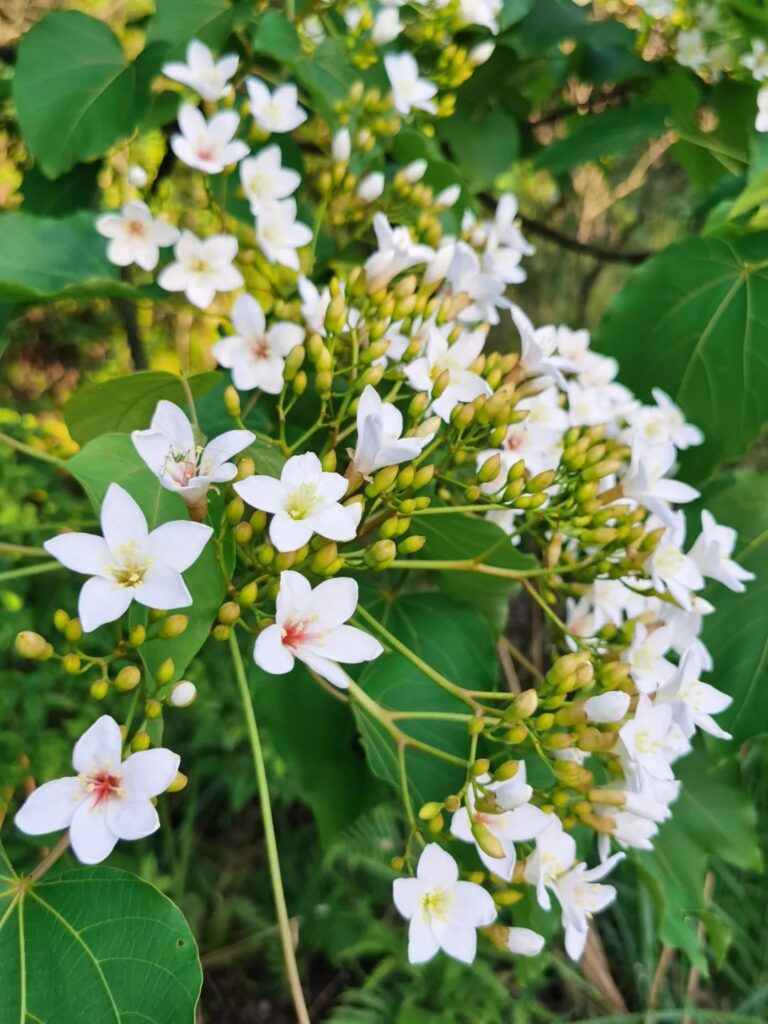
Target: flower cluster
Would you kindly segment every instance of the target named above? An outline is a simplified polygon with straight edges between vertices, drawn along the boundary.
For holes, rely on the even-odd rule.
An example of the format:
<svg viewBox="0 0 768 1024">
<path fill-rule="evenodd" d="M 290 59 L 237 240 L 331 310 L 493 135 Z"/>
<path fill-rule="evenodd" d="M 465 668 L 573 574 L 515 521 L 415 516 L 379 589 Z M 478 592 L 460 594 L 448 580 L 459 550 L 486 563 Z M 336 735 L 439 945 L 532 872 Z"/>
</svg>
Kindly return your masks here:
<svg viewBox="0 0 768 1024">
<path fill-rule="evenodd" d="M 205 239 L 167 224 L 137 201 L 98 221 L 112 260 L 154 270 L 162 247 L 175 244 L 174 259 L 159 272 L 159 285 L 206 309 L 220 292 L 237 292 L 211 356 L 232 375 L 224 400 L 234 428 L 207 441 L 194 413 L 162 400 L 147 427 L 131 434 L 136 453 L 161 486 L 184 499 L 189 517 L 150 529 L 137 501 L 115 482 L 101 505 L 102 536 L 64 533 L 45 545 L 65 566 L 89 577 L 80 595 L 79 622 L 62 613 L 58 626 L 70 642 L 124 616 L 133 601 L 150 609 L 106 658 L 74 650 L 61 657 L 36 633 L 20 636 L 20 651 L 103 673 L 90 692 L 103 700 L 116 662 L 115 690 L 146 688 L 146 719 L 194 701 L 195 684 L 177 681 L 172 661 L 142 680 L 137 653 L 153 629 L 166 638 L 183 632 L 192 596 L 183 575 L 211 545 L 228 588 L 211 633 L 219 641 L 249 635 L 258 668 L 281 676 L 301 663 L 316 681 L 376 717 L 402 753 L 411 742 L 391 710 L 371 699 L 352 667 L 377 659 L 396 639 L 366 610 L 354 573 L 395 571 L 429 587 L 437 570 L 505 577 L 520 582 L 548 625 L 552 655 L 546 672 L 533 667 L 528 687 L 487 699 L 434 672 L 430 676 L 466 707 L 467 751 L 465 784 L 413 810 L 407 777 L 402 788 L 408 832 L 396 866 L 412 873 L 394 882 L 395 907 L 409 922 L 409 958 L 423 963 L 439 950 L 468 963 L 475 957 L 477 928 L 514 954 L 537 955 L 545 940 L 514 922 L 514 906 L 529 886 L 542 910 L 560 907 L 567 951 L 575 960 L 583 953 L 590 918 L 616 898 L 604 879 L 630 847 L 647 849 L 679 792 L 673 769 L 698 730 L 725 737 L 714 718 L 731 700 L 700 677 L 713 663 L 699 633 L 713 606 L 701 593 L 708 578 L 738 592 L 752 576 L 731 559 L 736 535 L 702 510 L 699 536 L 687 545 L 684 507 L 699 494 L 674 476 L 678 452 L 702 442 L 702 434 L 661 390 L 646 405 L 619 382 L 616 361 L 591 349 L 588 332 L 551 325 L 535 327 L 508 292 L 526 279 L 522 260 L 533 251 L 517 224 L 515 197 L 505 194 L 493 209 L 456 211 L 453 231 L 438 216 L 459 203 L 460 192 L 416 191 L 427 166 L 422 160 L 357 190 L 358 232 L 369 245 L 364 258 L 340 260 L 324 278 L 314 274 L 317 233 L 296 219 L 298 189 L 318 186 L 332 219 L 334 194 L 344 192 L 353 139 L 347 128 L 308 121 L 294 85 L 245 80 L 250 112 L 259 138 L 311 129 L 323 153 L 309 177 L 286 165 L 284 151 L 272 141 L 253 155 L 238 137 L 240 114 L 182 105 L 172 151 L 195 172 L 215 175 L 239 161 L 241 186 L 256 222 L 252 236 L 227 232 L 232 217 L 221 209 L 222 232 Z M 17 815 L 18 827 L 34 834 L 70 826 L 74 852 L 89 863 L 107 856 L 117 838 L 139 838 L 157 827 L 148 799 L 174 783 L 176 756 L 155 748 L 143 727 L 130 742 L 135 754 L 122 763 L 123 735 L 104 717 L 79 742 L 73 762 L 79 777 L 42 785 Z M 456 561 L 430 560 L 421 515 L 468 515 L 494 533 L 490 549 Z M 209 103 L 237 94 L 237 61 L 192 43 L 185 63 L 164 70 Z M 402 116 L 433 111 L 435 90 L 405 51 L 385 57 L 393 108 Z M 434 5 L 450 18 L 496 31 L 499 3 Z M 472 881 L 460 881 L 457 861 L 437 840 L 472 845 L 480 858 Z M 535 559 L 535 570 L 509 570 L 489 560 L 493 551 L 514 546 Z M 515 350 L 503 354 L 487 346 L 489 329 L 497 325 L 515 340 Z M 576 847 L 576 825 L 596 833 L 599 860 Z M 248 428 L 255 398 L 272 418 L 267 433 Z M 398 25 L 396 4 L 376 17 L 378 41 Z M 535 789 L 530 765 L 544 760 L 551 781 Z M 222 553 L 231 534 L 236 565 L 230 570 Z M 255 392 L 244 408 L 239 392 Z"/>
</svg>

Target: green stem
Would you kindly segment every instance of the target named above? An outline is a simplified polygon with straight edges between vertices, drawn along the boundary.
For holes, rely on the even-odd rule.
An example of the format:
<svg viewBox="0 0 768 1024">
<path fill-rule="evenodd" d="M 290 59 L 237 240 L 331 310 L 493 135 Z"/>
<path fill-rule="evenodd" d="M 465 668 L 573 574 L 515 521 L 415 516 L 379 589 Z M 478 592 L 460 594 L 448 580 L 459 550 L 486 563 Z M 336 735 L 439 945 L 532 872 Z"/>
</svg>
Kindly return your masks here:
<svg viewBox="0 0 768 1024">
<path fill-rule="evenodd" d="M 51 464 L 62 469 L 65 465 L 65 461 L 46 452 L 43 452 L 21 442 L 3 432 L 0 432 L 0 442 L 21 453 L 28 456 Z"/>
<path fill-rule="evenodd" d="M 411 517 L 418 516 L 460 513 L 484 512 L 498 510 L 508 510 L 510 506 L 489 502 L 483 504 L 463 505 L 452 506 L 448 505 L 444 506 L 439 506 L 416 510 L 410 514 Z"/>
<path fill-rule="evenodd" d="M 232 661 L 241 699 L 254 765 L 263 820 L 266 848 L 287 978 L 292 997 L 297 1020 L 301 1024 L 311 1024 L 301 984 L 295 953 L 292 931 L 283 887 L 280 864 L 267 780 L 265 764 L 254 711 L 242 658 L 234 631 L 229 638 Z"/>
<path fill-rule="evenodd" d="M 0 542 L 0 556 L 37 557 L 47 557 L 47 553 L 43 547 L 33 547 Z"/>
<path fill-rule="evenodd" d="M 40 564 L 10 570 L 0 573 L 0 583 L 14 579 L 36 575 L 65 568 L 58 562 L 53 561 Z"/>
</svg>

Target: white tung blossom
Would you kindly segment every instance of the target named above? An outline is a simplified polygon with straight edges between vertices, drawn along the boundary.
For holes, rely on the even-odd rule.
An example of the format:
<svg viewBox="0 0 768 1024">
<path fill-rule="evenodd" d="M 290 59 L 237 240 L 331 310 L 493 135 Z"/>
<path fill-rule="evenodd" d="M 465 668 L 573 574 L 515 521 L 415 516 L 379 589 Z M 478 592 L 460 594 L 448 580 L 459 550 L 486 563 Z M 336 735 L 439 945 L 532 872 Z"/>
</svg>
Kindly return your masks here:
<svg viewBox="0 0 768 1024">
<path fill-rule="evenodd" d="M 212 174 L 221 173 L 226 167 L 238 162 L 248 154 L 249 148 L 245 142 L 234 138 L 239 125 L 239 116 L 233 111 L 220 111 L 207 120 L 197 108 L 189 104 L 183 104 L 178 115 L 180 133 L 171 137 L 171 149 L 181 161 L 191 167 Z"/>
<path fill-rule="evenodd" d="M 244 193 L 250 204 L 251 212 L 257 216 L 267 204 L 288 198 L 296 191 L 301 182 L 301 176 L 295 170 L 283 167 L 280 147 L 275 144 L 266 147 L 254 156 L 241 161 L 239 169 L 240 178 Z"/>
<path fill-rule="evenodd" d="M 152 270 L 158 264 L 160 248 L 175 244 L 179 237 L 179 231 L 175 226 L 154 218 L 146 204 L 138 200 L 134 200 L 125 204 L 119 214 L 109 213 L 99 216 L 96 221 L 96 230 L 103 236 L 110 240 L 107 249 L 107 258 L 116 266 L 126 266 L 135 263 L 145 270 Z"/>
<path fill-rule="evenodd" d="M 123 488 L 113 482 L 108 488 L 101 507 L 102 536 L 74 532 L 62 534 L 45 542 L 44 548 L 65 567 L 90 577 L 81 589 L 77 610 L 85 633 L 122 616 L 134 600 L 148 608 L 173 609 L 192 605 L 192 598 L 181 574 L 198 559 L 212 532 L 211 527 L 197 522 L 175 521 L 165 523 L 150 532 L 142 509 Z"/>
<path fill-rule="evenodd" d="M 174 62 L 163 65 L 162 71 L 164 75 L 191 88 L 204 100 L 214 102 L 221 99 L 231 92 L 230 80 L 235 75 L 238 65 L 238 57 L 234 54 L 225 54 L 216 61 L 208 47 L 198 40 L 192 39 L 188 45 L 186 53 L 186 63 Z"/>
<path fill-rule="evenodd" d="M 402 414 L 393 404 L 383 401 L 371 385 L 367 385 L 359 399 L 357 411 L 357 445 L 352 456 L 352 463 L 356 471 L 367 477 L 384 467 L 410 461 L 416 458 L 432 439 L 434 434 L 417 437 L 402 437 L 403 423 Z"/>
<path fill-rule="evenodd" d="M 268 259 L 294 270 L 299 270 L 300 263 L 297 250 L 313 241 L 313 233 L 308 226 L 296 220 L 297 208 L 295 200 L 291 198 L 283 200 L 260 204 L 255 229 L 256 241 Z"/>
<path fill-rule="evenodd" d="M 277 134 L 291 132 L 305 121 L 307 117 L 306 113 L 297 103 L 297 88 L 292 82 L 277 87 L 272 93 L 262 81 L 252 77 L 247 79 L 246 84 L 249 97 L 251 114 L 259 129 L 269 134 L 273 133 Z"/>
<path fill-rule="evenodd" d="M 482 395 L 490 396 L 491 390 L 486 380 L 469 369 L 481 353 L 486 339 L 485 332 L 481 329 L 465 332 L 451 345 L 440 329 L 430 326 L 424 355 L 405 366 L 405 373 L 412 387 L 416 390 L 431 394 L 436 381 L 443 373 L 447 373 L 447 384 L 441 394 L 432 403 L 433 412 L 447 423 L 450 419 L 451 412 L 457 404 L 469 402 Z"/>
<path fill-rule="evenodd" d="M 74 746 L 72 762 L 77 775 L 58 779 L 45 783 L 34 790 L 16 815 L 15 823 L 20 830 L 31 835 L 42 835 L 68 828 L 72 851 L 83 864 L 96 864 L 107 858 L 119 840 L 138 840 L 159 830 L 160 822 L 152 800 L 169 788 L 178 772 L 179 756 L 164 748 L 133 753 L 123 762 L 121 733 L 117 722 L 109 716 L 102 716 L 83 734 Z"/>
<path fill-rule="evenodd" d="M 188 300 L 198 308 L 206 309 L 213 301 L 218 291 L 229 292 L 245 284 L 241 273 L 233 264 L 238 248 L 237 240 L 234 236 L 219 234 L 202 240 L 186 229 L 174 248 L 176 261 L 165 267 L 158 277 L 159 286 L 171 292 L 184 292 Z"/>
<path fill-rule="evenodd" d="M 238 390 L 247 391 L 257 388 L 269 394 L 278 394 L 282 391 L 285 359 L 292 349 L 303 342 L 305 332 L 299 325 L 289 322 L 276 322 L 267 329 L 265 315 L 257 300 L 250 295 L 242 294 L 235 301 L 231 314 L 232 325 L 236 333 L 220 340 L 212 347 L 212 353 L 220 365 L 231 370 L 233 383 Z"/>
<path fill-rule="evenodd" d="M 433 114 L 438 110 L 434 98 L 437 93 L 437 87 L 428 80 L 420 77 L 418 65 L 414 57 L 408 51 L 401 54 L 387 54 L 384 58 L 385 69 L 391 86 L 394 106 L 401 115 L 408 115 L 414 108 Z"/>
</svg>

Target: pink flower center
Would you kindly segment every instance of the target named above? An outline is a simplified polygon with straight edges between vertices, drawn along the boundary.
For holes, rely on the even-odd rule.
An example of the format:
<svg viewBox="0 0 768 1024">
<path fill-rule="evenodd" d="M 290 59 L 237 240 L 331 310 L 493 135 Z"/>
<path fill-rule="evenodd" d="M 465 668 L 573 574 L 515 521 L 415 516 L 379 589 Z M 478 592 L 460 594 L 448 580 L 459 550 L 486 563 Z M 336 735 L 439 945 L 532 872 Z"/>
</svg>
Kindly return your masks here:
<svg viewBox="0 0 768 1024">
<path fill-rule="evenodd" d="M 271 350 L 267 339 L 264 337 L 253 341 L 252 346 L 253 355 L 258 359 L 267 359 L 271 354 Z"/>
<path fill-rule="evenodd" d="M 94 804 L 99 805 L 107 801 L 110 797 L 119 795 L 120 791 L 120 778 L 104 772 L 97 775 L 87 777 L 87 788 L 94 798 Z"/>
<path fill-rule="evenodd" d="M 140 221 L 136 220 L 128 221 L 127 228 L 128 234 L 137 238 L 144 237 L 146 234 L 146 226 Z"/>
<path fill-rule="evenodd" d="M 294 649 L 300 646 L 307 639 L 308 627 L 308 623 L 303 621 L 299 622 L 292 622 L 290 621 L 285 623 L 282 628 L 281 635 L 283 645 Z"/>
<path fill-rule="evenodd" d="M 214 158 L 215 154 L 213 147 L 209 144 L 200 144 L 197 149 L 197 155 L 201 160 L 210 161 Z"/>
</svg>

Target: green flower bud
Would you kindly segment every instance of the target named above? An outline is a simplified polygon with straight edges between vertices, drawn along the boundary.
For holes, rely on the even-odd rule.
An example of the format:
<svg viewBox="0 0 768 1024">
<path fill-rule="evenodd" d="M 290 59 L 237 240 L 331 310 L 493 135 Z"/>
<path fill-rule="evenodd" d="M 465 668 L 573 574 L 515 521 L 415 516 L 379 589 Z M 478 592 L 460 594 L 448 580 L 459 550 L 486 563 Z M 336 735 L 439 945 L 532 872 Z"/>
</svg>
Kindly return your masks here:
<svg viewBox="0 0 768 1024">
<path fill-rule="evenodd" d="M 477 821 L 472 821 L 471 826 L 471 830 L 473 837 L 482 851 L 492 858 L 502 859 L 505 857 L 505 851 L 500 841 L 491 831 L 487 826 Z"/>
<path fill-rule="evenodd" d="M 247 607 L 251 606 L 256 602 L 258 595 L 258 586 L 257 581 L 253 580 L 241 588 L 238 597 L 238 603 L 243 607 Z"/>
<path fill-rule="evenodd" d="M 64 635 L 67 640 L 72 643 L 75 643 L 81 639 L 83 634 L 81 623 L 78 618 L 72 618 L 67 624 L 64 630 Z"/>
<path fill-rule="evenodd" d="M 332 374 L 328 371 L 318 372 L 315 378 L 315 390 L 321 397 L 330 395 L 333 381 Z"/>
<path fill-rule="evenodd" d="M 415 492 L 427 486 L 433 480 L 435 472 L 435 465 L 427 465 L 419 468 L 416 472 L 413 481 L 412 488 Z"/>
<path fill-rule="evenodd" d="M 62 609 L 58 609 L 54 614 L 53 621 L 54 625 L 58 632 L 63 634 L 70 619 L 70 617 L 66 611 Z"/>
<path fill-rule="evenodd" d="M 470 768 L 471 774 L 475 777 L 479 777 L 488 773 L 490 765 L 490 761 L 486 758 L 479 758 L 474 761 Z"/>
<path fill-rule="evenodd" d="M 302 370 L 297 372 L 293 380 L 292 387 L 293 392 L 298 396 L 303 395 L 306 390 L 308 383 L 308 378 L 306 373 Z"/>
<path fill-rule="evenodd" d="M 280 552 L 276 554 L 273 564 L 275 571 L 279 573 L 292 568 L 295 561 L 295 552 Z"/>
<path fill-rule="evenodd" d="M 151 744 L 151 739 L 149 735 L 146 731 L 142 730 L 137 732 L 133 738 L 131 744 L 132 751 L 137 752 L 148 750 Z"/>
<path fill-rule="evenodd" d="M 240 617 L 240 607 L 235 601 L 228 601 L 221 605 L 217 614 L 218 622 L 226 624 L 232 624 L 238 621 Z"/>
<path fill-rule="evenodd" d="M 16 635 L 15 644 L 15 648 L 18 654 L 25 658 L 39 660 L 46 660 L 53 652 L 51 645 L 40 634 L 30 631 L 23 631 Z"/>
<path fill-rule="evenodd" d="M 413 396 L 408 408 L 408 416 L 413 419 L 417 419 L 421 417 L 429 402 L 429 395 L 425 392 L 420 392 Z"/>
<path fill-rule="evenodd" d="M 258 535 L 263 532 L 266 527 L 267 520 L 267 516 L 265 512 L 258 510 L 253 513 L 248 521 L 253 533 Z"/>
<path fill-rule="evenodd" d="M 306 357 L 306 349 L 300 344 L 293 347 L 289 352 L 285 360 L 284 373 L 284 379 L 288 381 L 292 381 L 300 369 Z"/>
<path fill-rule="evenodd" d="M 450 417 L 451 424 L 458 430 L 464 430 L 468 428 L 475 418 L 475 411 L 474 407 L 471 403 L 465 404 L 460 403 L 455 406 L 451 412 Z"/>
<path fill-rule="evenodd" d="M 183 772 L 178 772 L 170 785 L 165 792 L 170 793 L 174 793 L 182 791 L 188 785 L 188 778 Z"/>
<path fill-rule="evenodd" d="M 151 700 L 147 701 L 145 707 L 145 716 L 149 719 L 156 719 L 162 715 L 163 711 L 163 706 L 161 702 L 152 698 Z"/>
<path fill-rule="evenodd" d="M 235 497 L 226 505 L 226 517 L 228 522 L 233 525 L 239 523 L 243 518 L 245 511 L 245 506 L 243 500 L 239 497 Z"/>
<path fill-rule="evenodd" d="M 240 396 L 235 388 L 231 384 L 225 389 L 224 396 L 224 405 L 227 412 L 231 417 L 236 418 L 240 417 L 241 407 Z"/>
<path fill-rule="evenodd" d="M 249 522 L 238 522 L 233 531 L 234 537 L 237 544 L 243 546 L 249 543 L 253 536 L 253 528 Z"/>
<path fill-rule="evenodd" d="M 431 834 L 437 835 L 441 832 L 444 826 L 444 818 L 442 814 L 438 814 L 428 822 L 427 827 Z"/>
<path fill-rule="evenodd" d="M 337 455 L 335 450 L 331 449 L 321 458 L 321 465 L 324 472 L 334 472 L 337 467 Z"/>
<path fill-rule="evenodd" d="M 415 479 L 416 471 L 413 465 L 409 465 L 399 471 L 396 482 L 396 486 L 398 490 L 404 490 L 411 487 Z"/>
<path fill-rule="evenodd" d="M 81 666 L 81 658 L 75 653 L 67 653 L 62 660 L 62 667 L 67 674 L 74 675 L 79 673 Z"/>
<path fill-rule="evenodd" d="M 173 660 L 170 658 L 166 658 L 160 665 L 155 673 L 157 681 L 162 685 L 170 682 L 173 678 L 175 671 L 175 666 Z"/>
<path fill-rule="evenodd" d="M 347 318 L 347 311 L 344 296 L 339 294 L 332 298 L 330 303 L 326 312 L 324 323 L 326 330 L 330 333 L 337 334 L 344 330 Z"/>
<path fill-rule="evenodd" d="M 393 538 L 397 535 L 399 522 L 399 517 L 395 514 L 384 521 L 379 528 L 379 536 L 385 539 L 389 539 Z"/>
<path fill-rule="evenodd" d="M 100 679 L 91 683 L 89 690 L 91 696 L 94 700 L 101 701 L 107 697 L 109 690 L 109 682 L 105 679 Z"/>
<path fill-rule="evenodd" d="M 325 574 L 327 570 L 338 557 L 338 550 L 336 542 L 327 542 L 315 552 L 309 563 L 311 571 L 321 575 Z"/>
<path fill-rule="evenodd" d="M 544 491 L 550 487 L 554 482 L 556 475 L 555 470 L 550 470 L 540 473 L 527 482 L 526 489 L 529 493 L 535 493 Z"/>
<path fill-rule="evenodd" d="M 532 689 L 528 689 L 516 695 L 509 707 L 507 709 L 503 716 L 505 720 L 525 720 L 535 713 L 538 705 L 538 694 L 536 690 Z"/>
<path fill-rule="evenodd" d="M 369 366 L 360 377 L 360 386 L 364 387 L 368 385 L 375 387 L 380 383 L 384 375 L 386 368 L 383 363 L 378 365 Z"/>
<path fill-rule="evenodd" d="M 389 490 L 394 486 L 398 473 L 398 466 L 389 466 L 381 469 L 376 472 L 371 483 L 366 487 L 365 492 L 368 497 L 375 497 Z"/>
<path fill-rule="evenodd" d="M 146 640 L 146 628 L 142 625 L 135 625 L 129 632 L 129 641 L 133 646 L 138 647 L 142 646 Z"/>
<path fill-rule="evenodd" d="M 478 472 L 477 477 L 479 484 L 488 483 L 495 480 L 499 476 L 501 469 L 501 459 L 500 454 L 496 453 L 489 458 L 483 463 Z"/>
<path fill-rule="evenodd" d="M 396 546 L 392 540 L 383 539 L 374 543 L 365 553 L 366 562 L 373 568 L 383 568 L 395 559 L 397 552 Z"/>
<path fill-rule="evenodd" d="M 114 681 L 115 688 L 119 691 L 126 692 L 133 690 L 138 686 L 141 680 L 141 673 L 138 667 L 134 666 L 124 666 L 118 673 Z"/>
<path fill-rule="evenodd" d="M 212 629 L 212 634 L 215 639 L 220 642 L 224 642 L 228 641 L 230 634 L 230 630 L 229 626 L 222 624 L 218 624 Z"/>
<path fill-rule="evenodd" d="M 450 383 L 450 370 L 445 368 L 438 376 L 434 382 L 432 390 L 432 399 L 434 400 L 440 397 Z"/>
<path fill-rule="evenodd" d="M 422 549 L 426 543 L 427 539 L 424 535 L 412 535 L 399 543 L 397 549 L 399 554 L 406 555 L 414 554 Z"/>
<path fill-rule="evenodd" d="M 494 771 L 493 776 L 494 781 L 506 781 L 512 779 L 519 773 L 520 762 L 516 760 L 509 760 L 504 762 Z"/>
<path fill-rule="evenodd" d="M 189 617 L 184 614 L 174 614 L 165 619 L 161 624 L 158 634 L 161 638 L 168 639 L 178 637 L 187 629 L 189 622 Z"/>
<path fill-rule="evenodd" d="M 434 801 L 423 804 L 418 813 L 418 817 L 424 821 L 429 821 L 441 812 L 444 806 L 440 803 Z"/>
</svg>

